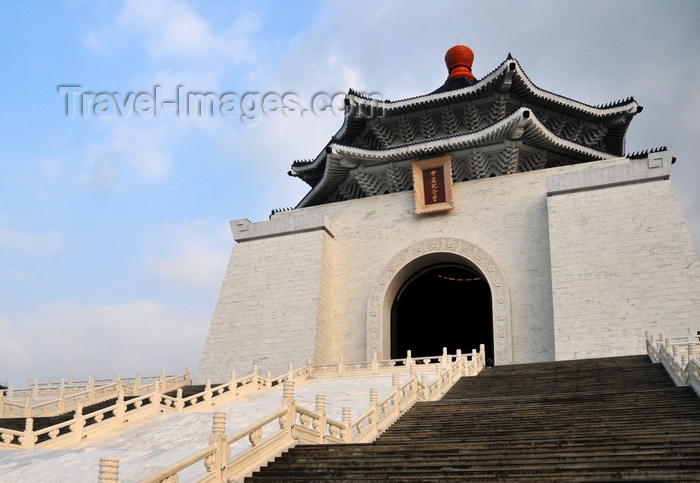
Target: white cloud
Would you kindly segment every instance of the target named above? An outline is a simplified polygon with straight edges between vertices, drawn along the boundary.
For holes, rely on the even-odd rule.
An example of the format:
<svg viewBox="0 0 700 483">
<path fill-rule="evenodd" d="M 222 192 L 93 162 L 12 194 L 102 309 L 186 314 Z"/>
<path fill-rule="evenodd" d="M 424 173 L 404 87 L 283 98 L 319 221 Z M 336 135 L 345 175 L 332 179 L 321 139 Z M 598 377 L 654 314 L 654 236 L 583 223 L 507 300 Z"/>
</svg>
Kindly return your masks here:
<svg viewBox="0 0 700 483">
<path fill-rule="evenodd" d="M 29 376 L 40 380 L 68 378 L 71 374 L 83 378 L 94 372 L 97 377 L 110 377 L 114 371 L 131 377 L 139 369 L 143 375 L 158 375 L 162 367 L 169 373 L 185 372 L 185 365 L 196 365 L 204 342 L 208 321 L 152 300 L 136 300 L 127 303 L 106 305 L 81 305 L 70 302 L 57 302 L 41 306 L 27 313 L 0 316 L 0 331 L 4 334 L 0 341 L 0 381 L 9 379 L 21 385 Z"/>
<path fill-rule="evenodd" d="M 96 51 L 103 51 L 115 45 L 120 45 L 130 39 L 135 40 L 152 60 L 159 62 L 186 61 L 191 63 L 229 62 L 235 63 L 249 61 L 254 58 L 250 37 L 261 25 L 254 12 L 242 12 L 237 14 L 228 27 L 222 31 L 216 31 L 208 20 L 197 12 L 190 2 L 174 0 L 153 0 L 146 2 L 135 0 L 126 0 L 122 9 L 113 19 L 110 25 L 99 30 L 93 30 L 88 33 L 84 41 L 85 45 Z"/>
<path fill-rule="evenodd" d="M 172 161 L 171 147 L 179 141 L 180 127 L 171 123 L 150 123 L 146 120 L 137 119 L 134 123 L 120 118 L 105 122 L 104 136 L 107 140 L 101 143 L 90 143 L 85 148 L 85 154 L 88 165 L 89 173 L 86 180 L 88 184 L 100 190 L 111 192 L 127 183 L 159 180 L 169 175 Z"/>
<path fill-rule="evenodd" d="M 9 319 L 0 315 L 0 334 L 3 334 L 0 338 L 0 383 L 7 383 L 10 375 L 10 371 L 14 371 L 16 367 L 25 367 L 31 364 L 31 357 L 26 345 L 18 339 L 17 335 L 12 327 Z M 23 383 L 23 380 L 18 380 L 19 383 Z"/>
<path fill-rule="evenodd" d="M 36 233 L 28 232 L 15 228 L 0 228 L 0 245 L 13 250 L 40 253 L 47 253 L 59 251 L 63 248 L 64 244 L 63 238 L 60 232 L 54 229 L 43 233 Z"/>
<path fill-rule="evenodd" d="M 9 269 L 0 269 L 0 277 L 3 278 L 18 281 L 30 281 L 34 280 L 34 276 L 30 273 L 26 271 Z"/>
<path fill-rule="evenodd" d="M 148 271 L 153 275 L 174 286 L 188 289 L 192 288 L 217 290 L 220 286 L 230 250 L 233 241 L 226 222 L 215 223 L 210 220 L 198 220 L 191 222 L 184 222 L 178 225 L 166 225 L 160 233 L 151 235 L 153 240 L 158 240 L 157 247 L 159 253 L 147 262 Z"/>
</svg>

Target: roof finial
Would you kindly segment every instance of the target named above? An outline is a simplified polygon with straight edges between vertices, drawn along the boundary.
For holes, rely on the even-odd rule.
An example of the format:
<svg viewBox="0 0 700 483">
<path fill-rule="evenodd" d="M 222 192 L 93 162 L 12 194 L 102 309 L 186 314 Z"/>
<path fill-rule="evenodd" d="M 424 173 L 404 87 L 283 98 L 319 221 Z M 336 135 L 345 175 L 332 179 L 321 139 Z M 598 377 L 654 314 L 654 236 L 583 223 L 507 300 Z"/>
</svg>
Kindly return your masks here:
<svg viewBox="0 0 700 483">
<path fill-rule="evenodd" d="M 445 62 L 449 72 L 448 79 L 454 79 L 464 77 L 474 82 L 475 78 L 471 71 L 474 58 L 474 53 L 469 47 L 457 44 L 448 50 L 445 56 Z"/>
</svg>

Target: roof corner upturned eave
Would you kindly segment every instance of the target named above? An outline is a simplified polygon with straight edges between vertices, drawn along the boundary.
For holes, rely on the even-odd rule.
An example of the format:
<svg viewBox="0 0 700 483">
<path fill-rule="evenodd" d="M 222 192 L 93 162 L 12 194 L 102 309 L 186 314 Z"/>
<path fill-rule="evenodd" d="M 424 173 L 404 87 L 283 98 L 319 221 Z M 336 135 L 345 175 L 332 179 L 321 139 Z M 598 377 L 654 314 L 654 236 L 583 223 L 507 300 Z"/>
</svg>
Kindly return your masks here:
<svg viewBox="0 0 700 483">
<path fill-rule="evenodd" d="M 348 175 L 351 169 L 348 159 L 367 162 L 394 162 L 409 159 L 418 159 L 440 155 L 452 151 L 476 147 L 494 142 L 508 133 L 520 130 L 519 138 L 527 139 L 533 144 L 543 148 L 574 153 L 588 161 L 607 159 L 618 157 L 610 153 L 583 146 L 560 137 L 548 130 L 528 108 L 522 107 L 506 118 L 479 131 L 410 143 L 401 146 L 381 149 L 367 149 L 336 141 L 328 144 L 323 152 L 324 162 L 323 166 L 324 172 L 322 178 L 294 208 L 301 208 L 323 204 L 325 199 Z"/>
</svg>

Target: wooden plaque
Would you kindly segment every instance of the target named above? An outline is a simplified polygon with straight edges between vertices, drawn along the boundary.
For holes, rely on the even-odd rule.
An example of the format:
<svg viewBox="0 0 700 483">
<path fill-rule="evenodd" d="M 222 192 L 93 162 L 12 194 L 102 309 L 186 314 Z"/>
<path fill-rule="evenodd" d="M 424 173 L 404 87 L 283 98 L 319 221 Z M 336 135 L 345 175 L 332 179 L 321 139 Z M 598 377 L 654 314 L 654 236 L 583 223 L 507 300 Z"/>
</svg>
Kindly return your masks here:
<svg viewBox="0 0 700 483">
<path fill-rule="evenodd" d="M 412 162 L 413 182 L 416 214 L 422 214 L 440 212 L 450 210 L 454 208 L 453 197 L 453 187 L 451 169 L 451 155 L 446 155 L 441 157 Z"/>
</svg>

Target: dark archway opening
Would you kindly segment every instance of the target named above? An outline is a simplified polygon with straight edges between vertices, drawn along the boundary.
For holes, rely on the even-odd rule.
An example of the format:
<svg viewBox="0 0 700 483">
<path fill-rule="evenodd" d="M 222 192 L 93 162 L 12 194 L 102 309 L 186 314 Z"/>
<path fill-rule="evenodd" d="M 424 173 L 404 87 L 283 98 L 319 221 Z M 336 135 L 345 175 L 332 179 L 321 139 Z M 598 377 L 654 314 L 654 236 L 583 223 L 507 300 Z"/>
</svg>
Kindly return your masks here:
<svg viewBox="0 0 700 483">
<path fill-rule="evenodd" d="M 391 320 L 391 357 L 395 359 L 406 357 L 407 350 L 411 350 L 413 357 L 435 356 L 442 353 L 442 348 L 447 347 L 448 353 L 453 354 L 459 349 L 466 353 L 484 343 L 487 357 L 494 359 L 494 347 L 491 290 L 488 284 L 478 272 L 463 265 L 450 263 L 429 266 L 410 277 L 399 290 L 392 307 Z"/>
</svg>

